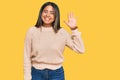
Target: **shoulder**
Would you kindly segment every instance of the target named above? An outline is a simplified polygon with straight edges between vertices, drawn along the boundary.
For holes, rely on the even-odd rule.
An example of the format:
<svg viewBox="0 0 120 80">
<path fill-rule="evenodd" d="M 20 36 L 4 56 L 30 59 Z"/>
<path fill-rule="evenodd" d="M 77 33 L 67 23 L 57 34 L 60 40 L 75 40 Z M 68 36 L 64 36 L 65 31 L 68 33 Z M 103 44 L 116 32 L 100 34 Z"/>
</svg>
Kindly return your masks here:
<svg viewBox="0 0 120 80">
<path fill-rule="evenodd" d="M 62 27 L 59 32 L 64 36 L 68 36 L 69 34 L 69 33 L 66 29 Z"/>
<path fill-rule="evenodd" d="M 28 28 L 26 34 L 28 35 L 32 35 L 35 31 L 37 28 L 35 26 L 31 26 L 33 27 Z"/>
<path fill-rule="evenodd" d="M 35 26 L 33 26 L 27 29 L 29 30 L 27 31 L 32 32 L 37 29 Z"/>
<path fill-rule="evenodd" d="M 61 37 L 66 38 L 70 35 L 66 29 L 62 27 L 59 31 L 58 34 L 62 35 L 61 36 Z"/>
<path fill-rule="evenodd" d="M 60 33 L 67 34 L 68 33 L 66 29 L 62 27 L 59 31 Z"/>
<path fill-rule="evenodd" d="M 29 33 L 33 33 L 37 28 L 35 26 L 31 26 L 33 27 L 28 28 L 27 32 Z"/>
</svg>

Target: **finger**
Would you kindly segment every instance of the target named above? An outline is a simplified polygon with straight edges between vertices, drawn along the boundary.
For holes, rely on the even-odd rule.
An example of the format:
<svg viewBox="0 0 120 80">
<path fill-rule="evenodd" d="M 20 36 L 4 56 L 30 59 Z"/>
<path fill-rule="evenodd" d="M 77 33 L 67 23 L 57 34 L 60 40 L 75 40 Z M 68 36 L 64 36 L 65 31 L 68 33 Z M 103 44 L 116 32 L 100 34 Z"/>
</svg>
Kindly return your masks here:
<svg viewBox="0 0 120 80">
<path fill-rule="evenodd" d="M 73 18 L 75 17 L 74 14 L 72 14 Z"/>
<path fill-rule="evenodd" d="M 69 12 L 68 14 L 69 20 L 71 18 L 71 14 Z"/>
<path fill-rule="evenodd" d="M 70 19 L 70 14 L 68 14 L 68 19 Z"/>
<path fill-rule="evenodd" d="M 65 24 L 68 25 L 68 22 L 64 21 Z"/>
</svg>

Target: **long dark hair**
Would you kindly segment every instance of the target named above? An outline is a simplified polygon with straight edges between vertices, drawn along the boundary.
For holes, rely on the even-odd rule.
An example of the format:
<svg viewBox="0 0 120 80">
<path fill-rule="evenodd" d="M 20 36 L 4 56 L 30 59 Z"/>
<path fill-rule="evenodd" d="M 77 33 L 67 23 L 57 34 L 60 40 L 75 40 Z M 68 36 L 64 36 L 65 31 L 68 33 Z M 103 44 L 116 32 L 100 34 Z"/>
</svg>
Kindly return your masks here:
<svg viewBox="0 0 120 80">
<path fill-rule="evenodd" d="M 54 8 L 55 12 L 55 20 L 52 24 L 52 26 L 55 32 L 56 32 L 61 28 L 60 25 L 60 14 L 58 6 L 54 3 L 52 2 L 47 2 L 43 4 L 40 10 L 37 22 L 36 21 L 35 27 L 39 28 L 39 27 L 43 26 L 43 22 L 41 17 L 42 15 L 43 10 L 46 6 L 50 5 Z"/>
</svg>

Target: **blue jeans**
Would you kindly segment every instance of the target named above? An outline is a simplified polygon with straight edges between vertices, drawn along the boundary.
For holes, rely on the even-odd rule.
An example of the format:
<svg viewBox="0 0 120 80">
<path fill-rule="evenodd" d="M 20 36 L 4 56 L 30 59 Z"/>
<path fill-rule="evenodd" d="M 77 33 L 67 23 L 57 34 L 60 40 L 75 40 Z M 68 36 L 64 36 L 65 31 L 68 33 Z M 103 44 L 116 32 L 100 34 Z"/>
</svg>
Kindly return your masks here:
<svg viewBox="0 0 120 80">
<path fill-rule="evenodd" d="M 31 72 L 32 76 L 32 80 L 65 80 L 64 75 L 64 71 L 63 67 L 61 67 L 55 70 L 46 69 L 42 70 L 37 69 L 33 67 L 32 68 L 32 74 Z"/>
</svg>

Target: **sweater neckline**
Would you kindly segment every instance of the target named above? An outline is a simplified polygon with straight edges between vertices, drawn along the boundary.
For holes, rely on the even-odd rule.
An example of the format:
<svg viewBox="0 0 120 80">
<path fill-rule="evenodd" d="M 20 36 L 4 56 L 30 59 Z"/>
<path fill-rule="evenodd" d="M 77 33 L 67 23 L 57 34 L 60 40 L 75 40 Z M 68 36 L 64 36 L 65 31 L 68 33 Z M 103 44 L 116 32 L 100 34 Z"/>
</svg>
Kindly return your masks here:
<svg viewBox="0 0 120 80">
<path fill-rule="evenodd" d="M 46 27 L 42 26 L 41 29 L 42 27 L 42 31 L 53 31 L 53 27 Z"/>
</svg>

